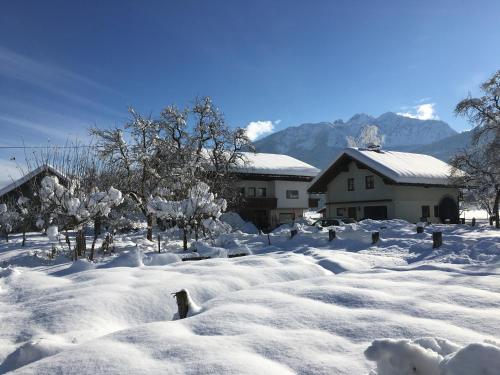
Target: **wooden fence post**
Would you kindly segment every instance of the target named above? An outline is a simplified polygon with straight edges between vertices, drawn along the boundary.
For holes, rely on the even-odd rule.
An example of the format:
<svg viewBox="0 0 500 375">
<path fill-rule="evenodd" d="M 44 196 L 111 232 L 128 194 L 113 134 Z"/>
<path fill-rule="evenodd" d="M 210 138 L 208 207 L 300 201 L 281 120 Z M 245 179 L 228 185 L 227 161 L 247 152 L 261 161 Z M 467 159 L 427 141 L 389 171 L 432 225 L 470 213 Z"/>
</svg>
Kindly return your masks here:
<svg viewBox="0 0 500 375">
<path fill-rule="evenodd" d="M 336 238 L 336 234 L 335 230 L 331 229 L 329 229 L 329 241 L 331 241 Z"/>
<path fill-rule="evenodd" d="M 296 229 L 292 229 L 290 232 L 291 237 L 289 238 L 293 238 L 296 234 L 297 236 L 297 231 Z"/>
<path fill-rule="evenodd" d="M 380 235 L 378 231 L 374 232 L 372 232 L 372 244 L 374 244 L 378 242 L 380 238 Z"/>
<path fill-rule="evenodd" d="M 271 243 L 270 234 L 268 232 L 267 236 L 268 240 L 268 244 L 270 247 Z"/>
<path fill-rule="evenodd" d="M 161 238 L 160 234 L 157 235 L 158 245 L 158 253 L 161 253 Z"/>
<path fill-rule="evenodd" d="M 442 232 L 433 232 L 432 236 L 433 240 L 433 248 L 439 248 L 442 244 Z"/>
<path fill-rule="evenodd" d="M 471 225 L 473 228 L 476 224 L 476 219 L 474 216 L 472 219 Z"/>
<path fill-rule="evenodd" d="M 179 319 L 183 319 L 187 317 L 188 312 L 189 308 L 188 299 L 186 289 L 185 291 L 184 289 L 174 293 L 173 294 L 176 299 L 178 310 Z"/>
</svg>

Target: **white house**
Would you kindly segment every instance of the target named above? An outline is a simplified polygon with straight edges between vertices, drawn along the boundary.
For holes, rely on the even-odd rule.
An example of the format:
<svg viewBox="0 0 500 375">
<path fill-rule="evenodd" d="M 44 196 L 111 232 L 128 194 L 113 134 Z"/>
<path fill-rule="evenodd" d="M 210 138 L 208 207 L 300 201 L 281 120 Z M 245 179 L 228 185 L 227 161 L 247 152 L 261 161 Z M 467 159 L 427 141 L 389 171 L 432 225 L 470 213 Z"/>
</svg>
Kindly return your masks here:
<svg viewBox="0 0 500 375">
<path fill-rule="evenodd" d="M 425 218 L 433 222 L 458 222 L 459 214 L 458 204 L 459 189 L 449 181 L 450 165 L 429 155 L 382 150 L 376 147 L 366 149 L 358 148 L 347 148 L 324 170 L 315 178 L 308 190 L 311 193 L 326 193 L 326 217 L 344 216 L 359 219 L 365 218 L 380 219 L 400 218 L 415 223 Z"/>
<path fill-rule="evenodd" d="M 319 173 L 319 169 L 292 157 L 280 154 L 254 153 L 247 152 L 243 154 L 244 160 L 234 171 L 238 177 L 238 185 L 244 198 L 242 206 L 237 209 L 238 213 L 246 220 L 252 221 L 256 226 L 262 229 L 269 229 L 303 216 L 304 212 L 310 207 L 317 207 L 318 198 L 311 198 L 307 190 L 311 181 Z"/>
</svg>

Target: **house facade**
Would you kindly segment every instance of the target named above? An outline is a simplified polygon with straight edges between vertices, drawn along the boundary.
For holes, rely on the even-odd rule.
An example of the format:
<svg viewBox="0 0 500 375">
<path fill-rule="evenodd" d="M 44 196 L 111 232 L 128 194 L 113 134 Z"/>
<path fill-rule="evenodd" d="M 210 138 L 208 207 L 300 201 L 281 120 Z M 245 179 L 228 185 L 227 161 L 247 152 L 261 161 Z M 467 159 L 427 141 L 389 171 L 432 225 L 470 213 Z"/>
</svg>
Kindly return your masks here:
<svg viewBox="0 0 500 375">
<path fill-rule="evenodd" d="M 311 181 L 319 173 L 319 169 L 292 157 L 286 155 L 258 153 L 244 153 L 244 161 L 235 172 L 238 178 L 237 184 L 240 190 L 241 198 L 241 205 L 235 209 L 244 220 L 253 222 L 259 229 L 268 230 L 302 217 L 305 211 L 312 207 L 317 207 L 318 198 L 309 194 L 307 190 Z"/>
<path fill-rule="evenodd" d="M 358 220 L 368 218 L 381 220 L 397 218 L 413 222 L 424 220 L 436 223 L 448 222 L 457 224 L 459 215 L 459 189 L 452 185 L 448 177 L 451 168 L 448 164 L 428 155 L 379 150 L 379 148 L 365 149 L 347 148 L 313 181 L 308 191 L 318 193 L 323 191 L 326 195 L 326 217 L 350 217 Z"/>
</svg>

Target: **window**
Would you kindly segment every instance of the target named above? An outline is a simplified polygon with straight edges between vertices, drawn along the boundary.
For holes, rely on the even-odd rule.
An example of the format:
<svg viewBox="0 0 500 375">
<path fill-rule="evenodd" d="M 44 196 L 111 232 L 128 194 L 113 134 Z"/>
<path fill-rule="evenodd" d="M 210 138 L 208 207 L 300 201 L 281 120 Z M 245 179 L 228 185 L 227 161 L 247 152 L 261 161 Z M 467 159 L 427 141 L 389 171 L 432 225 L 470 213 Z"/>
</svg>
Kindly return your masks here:
<svg viewBox="0 0 500 375">
<path fill-rule="evenodd" d="M 266 188 L 257 188 L 256 191 L 256 197 L 257 197 L 261 198 L 266 197 Z"/>
<path fill-rule="evenodd" d="M 439 217 L 439 205 L 434 205 L 434 217 Z"/>
<path fill-rule="evenodd" d="M 348 191 L 353 191 L 355 190 L 354 183 L 354 178 L 348 178 L 347 181 Z"/>
<path fill-rule="evenodd" d="M 239 190 L 239 194 L 242 196 L 246 195 L 245 194 L 245 189 L 244 187 L 240 187 Z"/>
<path fill-rule="evenodd" d="M 422 205 L 424 206 L 421 206 L 422 214 L 422 218 L 429 218 L 430 216 L 430 206 L 426 205 Z"/>
<path fill-rule="evenodd" d="M 287 190 L 286 193 L 286 198 L 289 199 L 299 199 L 299 191 L 297 190 Z"/>
<path fill-rule="evenodd" d="M 374 176 L 365 176 L 365 188 L 368 189 L 374 189 Z"/>
<path fill-rule="evenodd" d="M 251 187 L 247 188 L 247 196 L 250 197 L 255 197 L 256 193 L 256 191 L 255 187 Z"/>
<path fill-rule="evenodd" d="M 292 213 L 279 213 L 279 224 L 285 224 L 293 222 L 294 218 L 294 214 Z"/>
<path fill-rule="evenodd" d="M 346 209 L 344 208 L 337 208 L 337 216 L 340 217 L 344 217 L 346 213 Z"/>
</svg>

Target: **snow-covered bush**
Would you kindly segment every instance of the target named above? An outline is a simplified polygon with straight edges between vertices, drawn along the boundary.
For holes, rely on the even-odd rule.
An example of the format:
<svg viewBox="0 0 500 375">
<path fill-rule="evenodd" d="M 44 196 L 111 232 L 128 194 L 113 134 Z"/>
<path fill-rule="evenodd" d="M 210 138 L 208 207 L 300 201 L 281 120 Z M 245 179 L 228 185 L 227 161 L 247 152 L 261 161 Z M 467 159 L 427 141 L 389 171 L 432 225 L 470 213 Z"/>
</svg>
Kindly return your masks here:
<svg viewBox="0 0 500 375">
<path fill-rule="evenodd" d="M 4 235 L 8 243 L 9 235 L 19 220 L 19 215 L 16 211 L 11 209 L 3 202 L 0 206 L 0 229 Z"/>
<path fill-rule="evenodd" d="M 51 219 L 55 220 L 60 229 L 66 230 L 72 227 L 78 228 L 77 240 L 79 238 L 83 240 L 82 248 L 77 244 L 77 248 L 75 252 L 75 259 L 85 251 L 84 235 L 82 230 L 84 225 L 98 218 L 108 216 L 112 208 L 118 205 L 124 200 L 121 192 L 111 186 L 107 191 L 93 191 L 89 193 L 75 189 L 74 187 L 67 187 L 59 183 L 59 179 L 55 176 L 47 176 L 42 179 L 39 193 L 43 208 L 51 213 Z M 92 260 L 94 246 L 92 246 L 92 252 L 90 257 Z"/>
<path fill-rule="evenodd" d="M 187 250 L 187 236 L 193 231 L 198 238 L 199 230 L 210 233 L 215 232 L 224 226 L 218 219 L 227 206 L 225 199 L 218 198 L 210 191 L 210 187 L 205 182 L 199 182 L 188 191 L 187 198 L 180 200 L 169 200 L 159 196 L 152 198 L 148 203 L 148 211 L 152 214 L 161 219 L 169 220 L 183 231 L 184 249 Z"/>
</svg>

